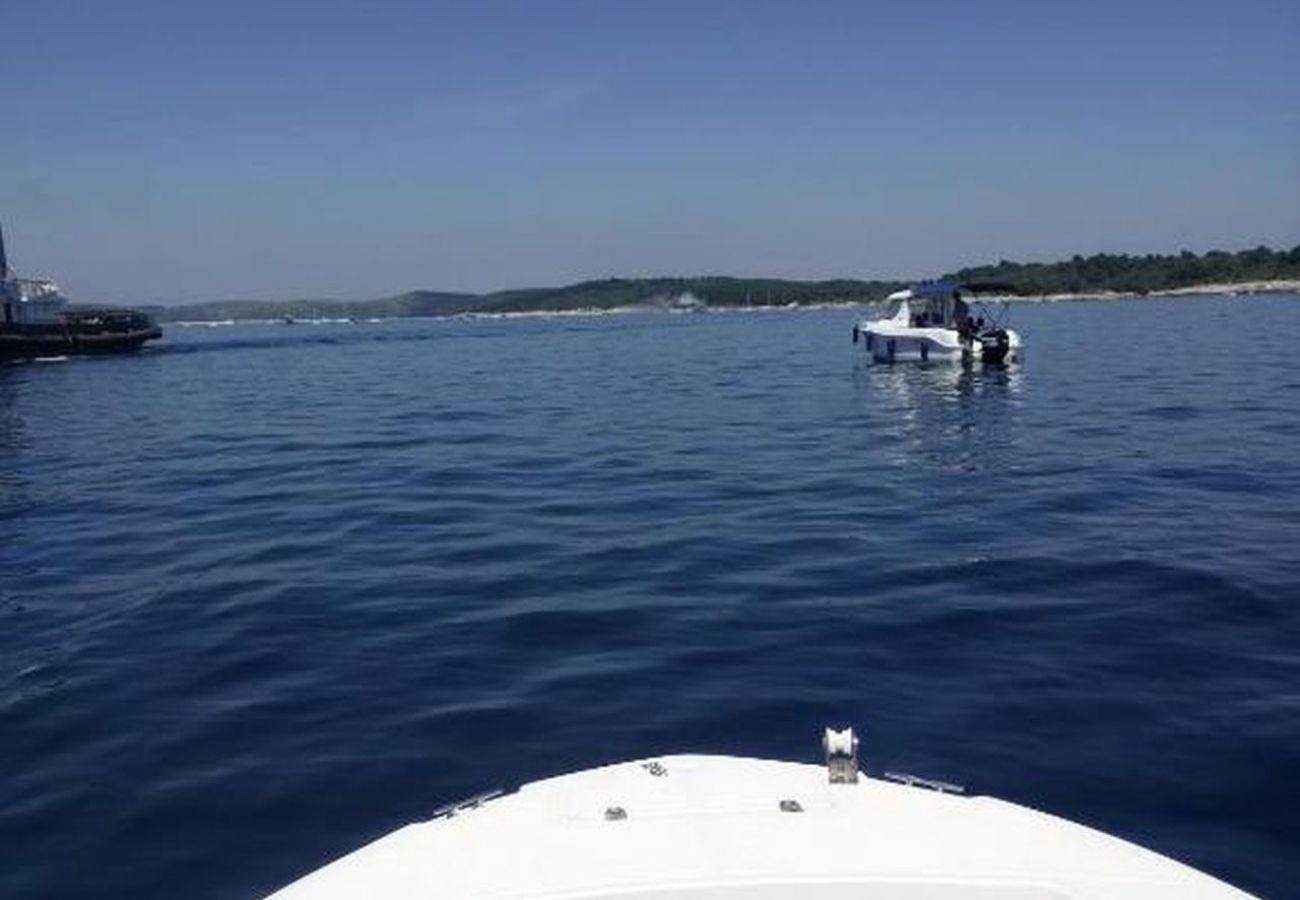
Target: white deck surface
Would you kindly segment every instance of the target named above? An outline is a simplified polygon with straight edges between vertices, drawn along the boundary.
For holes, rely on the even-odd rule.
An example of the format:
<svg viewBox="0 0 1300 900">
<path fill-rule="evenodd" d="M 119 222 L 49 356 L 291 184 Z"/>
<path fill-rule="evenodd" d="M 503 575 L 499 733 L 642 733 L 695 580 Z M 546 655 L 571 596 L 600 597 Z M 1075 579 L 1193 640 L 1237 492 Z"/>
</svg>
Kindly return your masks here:
<svg viewBox="0 0 1300 900">
<path fill-rule="evenodd" d="M 658 757 L 665 774 L 653 775 L 644 760 L 544 780 L 451 817 L 407 826 L 313 873 L 273 895 L 276 900 L 407 900 L 439 898 L 643 898 L 647 900 L 850 900 L 995 900 L 1234 898 L 1248 895 L 1162 856 L 1079 825 L 991 798 L 951 795 L 864 777 L 855 784 L 830 785 L 823 766 L 710 756 Z M 781 811 L 781 800 L 797 800 L 802 812 Z M 622 808 L 626 818 L 606 818 L 612 807 Z"/>
</svg>

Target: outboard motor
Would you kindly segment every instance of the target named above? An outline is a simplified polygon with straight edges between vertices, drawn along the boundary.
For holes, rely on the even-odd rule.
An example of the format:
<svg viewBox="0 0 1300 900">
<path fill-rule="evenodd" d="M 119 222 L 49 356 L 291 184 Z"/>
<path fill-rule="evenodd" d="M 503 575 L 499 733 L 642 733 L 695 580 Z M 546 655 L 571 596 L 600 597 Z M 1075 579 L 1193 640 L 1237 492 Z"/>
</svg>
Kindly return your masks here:
<svg viewBox="0 0 1300 900">
<path fill-rule="evenodd" d="M 991 363 L 1000 363 L 1004 361 L 1010 351 L 1010 342 L 1009 337 L 1005 329 L 993 329 L 984 332 L 979 337 L 981 348 L 981 361 Z"/>
</svg>

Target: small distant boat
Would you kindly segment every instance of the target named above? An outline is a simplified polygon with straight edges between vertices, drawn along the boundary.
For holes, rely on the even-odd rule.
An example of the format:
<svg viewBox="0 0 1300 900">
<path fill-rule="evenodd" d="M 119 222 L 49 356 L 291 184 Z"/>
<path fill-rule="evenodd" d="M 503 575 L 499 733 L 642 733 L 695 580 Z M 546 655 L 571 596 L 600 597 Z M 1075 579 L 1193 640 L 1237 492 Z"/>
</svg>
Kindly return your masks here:
<svg viewBox="0 0 1300 900">
<path fill-rule="evenodd" d="M 1153 900 L 1249 900 L 1248 894 L 1169 858 L 1090 828 L 991 797 L 966 796 L 960 787 L 907 775 L 868 776 L 859 772 L 854 732 L 825 730 L 826 766 L 725 756 L 677 755 L 633 761 L 545 779 L 506 794 L 491 792 L 440 809 L 428 820 L 407 825 L 273 893 L 271 900 L 483 900 L 505 898 L 513 900 L 797 900 Z"/>
<path fill-rule="evenodd" d="M 692 313 L 705 312 L 707 309 L 707 304 L 702 300 L 691 293 L 687 292 L 676 297 L 669 303 L 669 309 L 674 312 L 687 312 Z"/>
<path fill-rule="evenodd" d="M 0 233 L 0 359 L 29 359 L 100 353 L 118 353 L 138 350 L 146 341 L 161 337 L 162 331 L 149 316 L 134 309 L 71 307 L 54 282 L 47 279 L 17 278 L 10 270 L 5 252 L 2 231 Z"/>
<path fill-rule="evenodd" d="M 926 281 L 892 294 L 886 300 L 892 305 L 884 317 L 860 321 L 853 328 L 853 342 L 862 341 L 874 360 L 882 362 L 911 361 L 944 361 L 1002 363 L 1019 361 L 1023 345 L 1019 333 L 1001 325 L 1001 316 L 975 314 L 964 297 L 1007 293 L 1010 286 L 998 284 L 961 284 L 939 281 Z"/>
</svg>

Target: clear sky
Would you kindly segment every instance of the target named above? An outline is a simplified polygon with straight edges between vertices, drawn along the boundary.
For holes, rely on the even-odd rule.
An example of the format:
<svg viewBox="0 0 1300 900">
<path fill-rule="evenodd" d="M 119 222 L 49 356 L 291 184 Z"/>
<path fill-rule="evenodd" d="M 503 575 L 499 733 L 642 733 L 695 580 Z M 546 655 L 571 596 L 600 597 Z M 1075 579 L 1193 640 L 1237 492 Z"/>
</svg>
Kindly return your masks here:
<svg viewBox="0 0 1300 900">
<path fill-rule="evenodd" d="M 370 297 L 418 287 L 476 291 L 619 275 L 726 274 L 805 278 L 922 276 L 999 258 L 1047 260 L 1102 251 L 1143 253 L 1300 244 L 1300 3 L 1290 0 L 860 2 L 661 0 L 419 2 L 99 0 L 0 0 L 0 215 L 17 269 L 57 277 L 73 298 L 86 301 L 173 302 L 234 297 Z"/>
</svg>

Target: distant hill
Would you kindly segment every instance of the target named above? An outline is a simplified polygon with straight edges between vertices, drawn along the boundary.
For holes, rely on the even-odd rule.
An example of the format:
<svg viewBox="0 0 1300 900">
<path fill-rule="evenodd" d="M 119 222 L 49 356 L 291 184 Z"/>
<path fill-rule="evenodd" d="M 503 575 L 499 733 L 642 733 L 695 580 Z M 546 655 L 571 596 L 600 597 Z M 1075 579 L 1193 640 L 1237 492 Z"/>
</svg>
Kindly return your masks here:
<svg viewBox="0 0 1300 900">
<path fill-rule="evenodd" d="M 780 279 L 704 276 L 591 280 L 561 287 L 518 289 L 479 294 L 419 290 L 371 300 L 304 299 L 284 301 L 229 300 L 149 309 L 159 321 L 216 321 L 233 319 L 330 318 L 382 318 L 453 315 L 470 312 L 496 313 L 671 306 L 687 296 L 706 306 L 726 307 L 806 305 L 877 301 L 909 283 L 904 281 L 854 280 L 801 281 Z M 996 264 L 962 269 L 942 276 L 957 282 L 990 281 L 1011 284 L 1019 295 L 1084 294 L 1091 292 L 1146 293 L 1205 285 L 1300 279 L 1300 248 L 1276 252 L 1264 246 L 1235 253 L 1214 250 L 1200 256 L 1186 251 L 1176 255 L 1101 254 L 1050 263 L 1025 263 L 1003 260 Z"/>
<path fill-rule="evenodd" d="M 283 301 L 243 300 L 225 300 L 169 307 L 155 307 L 150 310 L 159 321 L 210 321 L 297 318 L 382 318 L 450 315 L 470 310 L 481 304 L 486 299 L 478 295 L 417 290 L 394 296 L 370 300 L 349 301 L 322 299 L 302 299 Z"/>
</svg>

